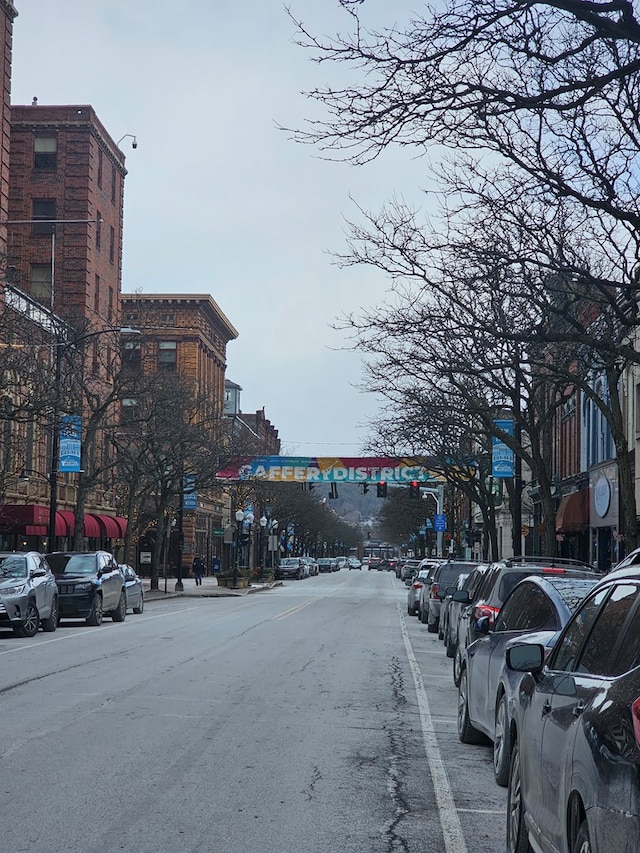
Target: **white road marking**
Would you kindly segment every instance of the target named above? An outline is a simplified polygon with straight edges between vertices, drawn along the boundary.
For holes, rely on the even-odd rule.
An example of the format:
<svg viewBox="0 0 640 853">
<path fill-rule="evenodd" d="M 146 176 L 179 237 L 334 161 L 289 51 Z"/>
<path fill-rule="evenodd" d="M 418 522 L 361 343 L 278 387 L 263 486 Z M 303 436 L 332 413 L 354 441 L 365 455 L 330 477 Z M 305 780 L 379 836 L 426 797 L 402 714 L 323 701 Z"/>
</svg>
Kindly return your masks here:
<svg viewBox="0 0 640 853">
<path fill-rule="evenodd" d="M 402 610 L 398 605 L 402 632 L 406 653 L 413 676 L 423 735 L 426 756 L 435 794 L 444 840 L 444 853 L 467 853 L 467 848 L 451 788 L 436 736 L 427 695 L 424 686 L 419 666 L 411 644 Z"/>
</svg>

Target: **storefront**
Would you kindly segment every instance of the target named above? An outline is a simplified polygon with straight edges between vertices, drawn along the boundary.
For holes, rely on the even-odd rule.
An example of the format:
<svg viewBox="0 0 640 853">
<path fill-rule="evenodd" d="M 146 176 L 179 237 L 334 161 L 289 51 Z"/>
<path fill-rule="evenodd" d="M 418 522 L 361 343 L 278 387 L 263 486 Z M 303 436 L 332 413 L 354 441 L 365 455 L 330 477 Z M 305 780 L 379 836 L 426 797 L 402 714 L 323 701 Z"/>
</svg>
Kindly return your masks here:
<svg viewBox="0 0 640 853">
<path fill-rule="evenodd" d="M 590 561 L 602 571 L 607 571 L 618 562 L 621 556 L 620 550 L 619 519 L 619 485 L 617 464 L 610 461 L 589 470 L 589 515 L 590 537 Z"/>
</svg>

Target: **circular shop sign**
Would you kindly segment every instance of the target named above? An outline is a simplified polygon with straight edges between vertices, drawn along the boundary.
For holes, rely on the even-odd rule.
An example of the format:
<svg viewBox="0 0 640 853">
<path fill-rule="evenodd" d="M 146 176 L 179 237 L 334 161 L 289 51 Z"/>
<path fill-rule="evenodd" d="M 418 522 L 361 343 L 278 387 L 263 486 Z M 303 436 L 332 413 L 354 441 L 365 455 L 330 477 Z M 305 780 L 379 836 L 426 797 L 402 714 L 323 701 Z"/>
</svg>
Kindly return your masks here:
<svg viewBox="0 0 640 853">
<path fill-rule="evenodd" d="M 597 513 L 601 518 L 605 516 L 609 508 L 611 493 L 611 489 L 610 484 L 606 477 L 602 476 L 596 482 L 594 490 L 594 507 Z"/>
</svg>

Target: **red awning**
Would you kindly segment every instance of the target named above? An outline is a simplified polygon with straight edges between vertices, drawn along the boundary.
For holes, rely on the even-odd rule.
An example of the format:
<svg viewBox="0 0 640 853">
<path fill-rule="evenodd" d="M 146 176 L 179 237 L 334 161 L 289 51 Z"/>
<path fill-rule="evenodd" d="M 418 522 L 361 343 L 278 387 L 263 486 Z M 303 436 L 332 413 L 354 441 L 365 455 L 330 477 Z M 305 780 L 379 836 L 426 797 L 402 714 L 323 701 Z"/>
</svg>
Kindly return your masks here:
<svg viewBox="0 0 640 853">
<path fill-rule="evenodd" d="M 581 489 L 569 495 L 564 496 L 561 501 L 556 516 L 556 531 L 560 533 L 579 533 L 583 532 L 588 524 L 588 489 Z"/>
<path fill-rule="evenodd" d="M 5 504 L 0 507 L 0 525 L 4 526 L 11 525 L 17 526 L 22 525 L 42 525 L 46 527 L 48 525 L 49 507 L 36 504 Z"/>
<path fill-rule="evenodd" d="M 73 536 L 75 529 L 75 521 L 74 512 L 67 510 L 59 510 L 56 514 L 56 535 L 61 536 Z"/>
<path fill-rule="evenodd" d="M 84 533 L 85 537 L 96 538 L 101 538 L 101 528 L 95 515 L 85 513 L 83 521 L 84 523 Z"/>
<path fill-rule="evenodd" d="M 112 539 L 120 538 L 121 534 L 120 528 L 113 517 L 99 514 L 95 516 L 98 522 L 104 533 L 105 538 Z"/>
</svg>

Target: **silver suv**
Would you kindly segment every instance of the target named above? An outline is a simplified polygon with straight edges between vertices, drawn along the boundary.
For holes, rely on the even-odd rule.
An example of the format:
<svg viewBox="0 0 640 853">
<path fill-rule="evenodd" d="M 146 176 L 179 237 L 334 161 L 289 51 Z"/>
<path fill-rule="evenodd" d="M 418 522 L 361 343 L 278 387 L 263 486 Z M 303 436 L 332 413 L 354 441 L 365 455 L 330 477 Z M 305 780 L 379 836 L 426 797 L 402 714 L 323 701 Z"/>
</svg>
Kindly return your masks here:
<svg viewBox="0 0 640 853">
<path fill-rule="evenodd" d="M 58 590 L 55 579 L 45 558 L 39 552 L 1 552 L 0 557 L 0 625 L 8 625 L 19 637 L 33 637 L 41 626 L 45 632 L 52 632 L 56 630 L 58 619 Z"/>
</svg>

